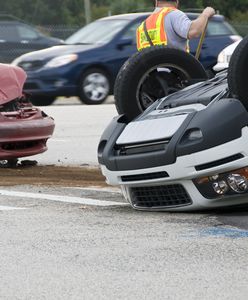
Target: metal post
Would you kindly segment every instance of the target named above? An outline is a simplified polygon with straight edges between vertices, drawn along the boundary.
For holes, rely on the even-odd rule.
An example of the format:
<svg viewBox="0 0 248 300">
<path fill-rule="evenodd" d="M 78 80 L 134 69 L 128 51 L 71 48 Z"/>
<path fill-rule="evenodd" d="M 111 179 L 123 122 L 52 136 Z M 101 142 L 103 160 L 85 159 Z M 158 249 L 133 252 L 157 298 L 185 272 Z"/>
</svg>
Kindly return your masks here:
<svg viewBox="0 0 248 300">
<path fill-rule="evenodd" d="M 90 23 L 91 21 L 91 13 L 90 0 L 84 0 L 85 14 L 86 24 Z"/>
</svg>

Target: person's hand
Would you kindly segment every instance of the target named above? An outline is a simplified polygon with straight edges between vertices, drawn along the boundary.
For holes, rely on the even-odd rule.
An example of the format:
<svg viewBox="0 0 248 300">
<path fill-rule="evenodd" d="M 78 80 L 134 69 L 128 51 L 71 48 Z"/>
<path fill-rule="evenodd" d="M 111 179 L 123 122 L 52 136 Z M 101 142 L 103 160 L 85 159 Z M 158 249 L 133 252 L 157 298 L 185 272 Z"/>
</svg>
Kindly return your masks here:
<svg viewBox="0 0 248 300">
<path fill-rule="evenodd" d="M 209 18 L 210 18 L 215 14 L 215 10 L 211 7 L 206 7 L 203 12 L 203 14 L 207 16 Z"/>
</svg>

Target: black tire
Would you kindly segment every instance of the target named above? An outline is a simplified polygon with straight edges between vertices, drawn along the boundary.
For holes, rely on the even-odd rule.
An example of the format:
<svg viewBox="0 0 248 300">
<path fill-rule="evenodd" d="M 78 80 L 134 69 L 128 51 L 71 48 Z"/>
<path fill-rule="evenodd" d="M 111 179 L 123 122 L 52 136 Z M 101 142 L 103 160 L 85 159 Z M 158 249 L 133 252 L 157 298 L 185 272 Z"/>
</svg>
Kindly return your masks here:
<svg viewBox="0 0 248 300">
<path fill-rule="evenodd" d="M 104 102 L 109 95 L 110 91 L 110 81 L 108 76 L 106 72 L 98 68 L 92 68 L 84 72 L 81 77 L 79 83 L 79 97 L 82 102 L 86 104 L 91 105 L 100 104 Z"/>
<path fill-rule="evenodd" d="M 55 100 L 56 97 L 52 96 L 37 95 L 33 96 L 32 94 L 29 99 L 33 105 L 38 106 L 48 106 L 52 104 Z"/>
<path fill-rule="evenodd" d="M 238 45 L 233 53 L 229 64 L 228 73 L 228 84 L 230 92 L 232 96 L 240 100 L 248 111 L 248 54 L 248 36 L 246 36 Z"/>
<path fill-rule="evenodd" d="M 145 49 L 135 54 L 127 60 L 120 70 L 115 81 L 114 94 L 116 107 L 119 114 L 125 114 L 130 121 L 141 113 L 156 100 L 174 92 L 184 87 L 183 81 L 186 81 L 192 79 L 207 79 L 207 75 L 202 65 L 192 55 L 180 50 L 168 48 L 163 46 L 153 46 Z M 165 71 L 160 72 L 158 68 Z"/>
</svg>

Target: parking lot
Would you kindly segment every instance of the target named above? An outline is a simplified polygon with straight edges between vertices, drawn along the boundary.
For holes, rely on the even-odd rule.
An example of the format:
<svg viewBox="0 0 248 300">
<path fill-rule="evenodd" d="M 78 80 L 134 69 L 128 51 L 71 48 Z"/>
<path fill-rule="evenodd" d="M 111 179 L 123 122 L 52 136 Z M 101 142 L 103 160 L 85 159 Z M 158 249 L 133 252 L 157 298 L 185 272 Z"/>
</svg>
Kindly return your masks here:
<svg viewBox="0 0 248 300">
<path fill-rule="evenodd" d="M 213 211 L 189 213 L 136 212 L 125 202 L 118 187 L 107 186 L 102 178 L 97 164 L 96 149 L 99 138 L 106 125 L 117 112 L 110 98 L 107 104 L 96 106 L 77 105 L 77 99 L 64 100 L 59 99 L 53 106 L 44 107 L 44 111 L 56 119 L 56 132 L 48 145 L 49 149 L 46 153 L 29 158 L 38 162 L 38 166 L 13 169 L 1 169 L 0 210 L 2 223 L 0 252 L 1 262 L 0 299 L 189 299 L 247 299 L 247 246 L 248 228 L 246 220 L 248 211 L 240 208 L 233 211 Z"/>
</svg>

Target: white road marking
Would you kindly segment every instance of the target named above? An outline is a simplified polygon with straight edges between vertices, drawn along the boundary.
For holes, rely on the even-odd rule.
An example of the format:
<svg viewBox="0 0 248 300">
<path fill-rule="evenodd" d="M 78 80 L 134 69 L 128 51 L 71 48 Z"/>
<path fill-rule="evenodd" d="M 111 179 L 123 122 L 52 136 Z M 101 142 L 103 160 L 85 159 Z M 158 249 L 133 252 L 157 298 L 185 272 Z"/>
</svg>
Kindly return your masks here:
<svg viewBox="0 0 248 300">
<path fill-rule="evenodd" d="M 24 208 L 12 207 L 8 206 L 0 206 L 0 211 L 4 211 L 15 210 L 23 210 L 27 208 Z"/>
<path fill-rule="evenodd" d="M 74 203 L 87 205 L 98 206 L 111 206 L 116 205 L 120 206 L 127 205 L 126 203 L 109 201 L 99 200 L 88 198 L 75 197 L 65 196 L 56 195 L 48 194 L 36 193 L 22 192 L 16 191 L 0 190 L 0 195 L 8 196 L 13 197 L 19 197 L 37 199 L 43 199 L 53 201 L 70 203 Z"/>
<path fill-rule="evenodd" d="M 93 187 L 86 187 L 88 188 L 82 187 L 64 187 L 67 189 L 72 189 L 81 190 L 101 192 L 107 192 L 119 194 L 122 194 L 121 190 L 116 188 L 106 187 L 103 188 L 99 187 L 91 186 Z"/>
</svg>

